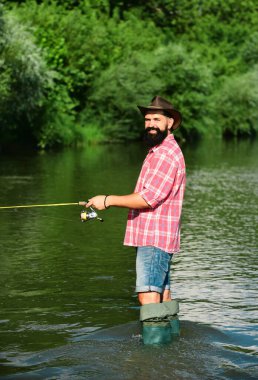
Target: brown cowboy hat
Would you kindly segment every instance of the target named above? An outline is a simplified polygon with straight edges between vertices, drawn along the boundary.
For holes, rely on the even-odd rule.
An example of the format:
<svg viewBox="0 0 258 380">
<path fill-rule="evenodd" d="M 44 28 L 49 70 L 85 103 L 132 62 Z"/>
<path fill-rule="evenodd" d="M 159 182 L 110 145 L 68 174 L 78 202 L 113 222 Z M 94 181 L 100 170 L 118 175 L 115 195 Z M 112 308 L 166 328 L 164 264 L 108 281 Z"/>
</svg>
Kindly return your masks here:
<svg viewBox="0 0 258 380">
<path fill-rule="evenodd" d="M 171 103 L 165 99 L 159 96 L 155 96 L 152 100 L 149 106 L 143 107 L 145 106 L 137 106 L 143 115 L 144 116 L 148 113 L 153 113 L 162 114 L 168 117 L 170 117 L 174 119 L 174 123 L 172 127 L 173 130 L 177 129 L 180 125 L 182 120 L 182 117 L 180 112 L 174 109 Z"/>
</svg>

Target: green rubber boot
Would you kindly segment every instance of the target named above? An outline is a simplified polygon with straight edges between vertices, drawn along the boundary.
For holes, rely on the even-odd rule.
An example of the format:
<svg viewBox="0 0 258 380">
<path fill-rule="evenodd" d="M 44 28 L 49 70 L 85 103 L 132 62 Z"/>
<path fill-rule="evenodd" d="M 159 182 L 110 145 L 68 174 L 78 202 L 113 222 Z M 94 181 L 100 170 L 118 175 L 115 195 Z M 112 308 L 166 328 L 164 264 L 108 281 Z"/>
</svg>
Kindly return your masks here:
<svg viewBox="0 0 258 380">
<path fill-rule="evenodd" d="M 178 314 L 179 310 L 179 305 L 178 301 L 174 300 L 172 300 L 172 301 L 160 303 L 152 303 L 143 305 L 140 310 L 140 321 L 157 320 L 161 320 L 159 321 L 170 318 L 169 319 Z"/>
<path fill-rule="evenodd" d="M 172 337 L 176 336 L 180 336 L 180 322 L 177 316 L 175 316 L 170 319 L 170 324 Z"/>
<path fill-rule="evenodd" d="M 173 301 L 161 303 L 154 303 L 143 305 L 140 310 L 140 320 L 142 323 L 142 335 L 144 344 L 165 344 L 170 343 L 173 337 L 179 334 L 179 322 L 177 316 L 178 311 L 179 313 L 179 307 L 178 302 L 173 300 Z"/>
<path fill-rule="evenodd" d="M 146 345 L 156 345 L 167 344 L 171 342 L 172 338 L 170 322 L 158 321 L 150 321 L 146 322 L 142 322 L 142 333 L 143 343 Z"/>
</svg>

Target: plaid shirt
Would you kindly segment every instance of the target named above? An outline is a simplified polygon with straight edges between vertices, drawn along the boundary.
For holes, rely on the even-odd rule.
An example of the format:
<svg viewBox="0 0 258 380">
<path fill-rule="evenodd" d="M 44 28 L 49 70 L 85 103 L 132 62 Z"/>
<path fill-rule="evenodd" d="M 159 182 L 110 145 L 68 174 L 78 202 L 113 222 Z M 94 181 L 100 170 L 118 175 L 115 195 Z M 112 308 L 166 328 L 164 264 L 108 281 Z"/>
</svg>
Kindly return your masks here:
<svg viewBox="0 0 258 380">
<path fill-rule="evenodd" d="M 124 245 L 133 246 L 154 246 L 170 253 L 178 252 L 180 247 L 180 220 L 186 179 L 184 158 L 180 148 L 175 140 L 173 135 L 170 133 L 160 145 L 156 146 L 150 150 L 145 159 L 136 185 L 135 192 L 140 194 L 151 207 L 144 209 L 130 209 L 129 211 L 126 232 L 125 234 Z"/>
</svg>

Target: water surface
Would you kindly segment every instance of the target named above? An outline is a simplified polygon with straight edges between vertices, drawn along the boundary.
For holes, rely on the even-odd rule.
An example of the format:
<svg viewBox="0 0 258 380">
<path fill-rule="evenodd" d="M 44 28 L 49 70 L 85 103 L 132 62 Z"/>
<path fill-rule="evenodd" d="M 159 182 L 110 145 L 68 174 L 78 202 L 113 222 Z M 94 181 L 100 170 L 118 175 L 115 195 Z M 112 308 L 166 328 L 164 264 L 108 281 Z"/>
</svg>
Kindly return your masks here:
<svg viewBox="0 0 258 380">
<path fill-rule="evenodd" d="M 80 206 L 6 210 L 0 211 L 0 301 L 1 305 L 0 324 L 0 378 L 13 379 L 136 379 L 254 379 L 258 379 L 257 340 L 257 250 L 258 164 L 258 143 L 250 141 L 235 142 L 207 141 L 193 146 L 183 146 L 187 167 L 187 188 L 184 205 L 182 227 L 182 252 L 174 257 L 172 271 L 172 293 L 180 302 L 181 337 L 165 347 L 147 347 L 142 344 L 138 322 L 139 310 L 137 299 L 134 293 L 135 275 L 135 251 L 122 245 L 127 214 L 126 210 L 113 208 L 100 213 L 105 221 L 80 222 Z M 26 153 L 0 157 L 0 204 L 7 205 L 76 202 L 97 194 L 126 194 L 132 192 L 145 154 L 141 143 L 122 146 L 93 146 L 82 149 L 36 154 Z"/>
</svg>

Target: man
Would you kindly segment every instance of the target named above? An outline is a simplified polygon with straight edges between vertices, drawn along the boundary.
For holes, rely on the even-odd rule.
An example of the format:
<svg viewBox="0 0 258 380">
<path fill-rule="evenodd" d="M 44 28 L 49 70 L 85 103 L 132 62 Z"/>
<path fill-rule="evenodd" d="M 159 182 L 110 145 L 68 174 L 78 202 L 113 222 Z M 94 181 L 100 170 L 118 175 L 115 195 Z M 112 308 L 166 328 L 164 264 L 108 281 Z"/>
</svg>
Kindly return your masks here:
<svg viewBox="0 0 258 380">
<path fill-rule="evenodd" d="M 144 139 L 150 148 L 142 167 L 134 193 L 122 196 L 112 195 L 99 195 L 89 199 L 86 207 L 92 206 L 99 210 L 107 209 L 112 206 L 130 208 L 129 212 L 124 244 L 137 247 L 136 272 L 136 291 L 141 305 L 156 304 L 171 300 L 169 271 L 170 273 L 170 263 L 173 253 L 178 252 L 180 245 L 180 219 L 185 186 L 185 165 L 183 155 L 180 148 L 171 133 L 181 125 L 181 114 L 175 110 L 170 102 L 156 95 L 147 107 L 138 106 L 145 119 L 145 134 Z"/>
</svg>

